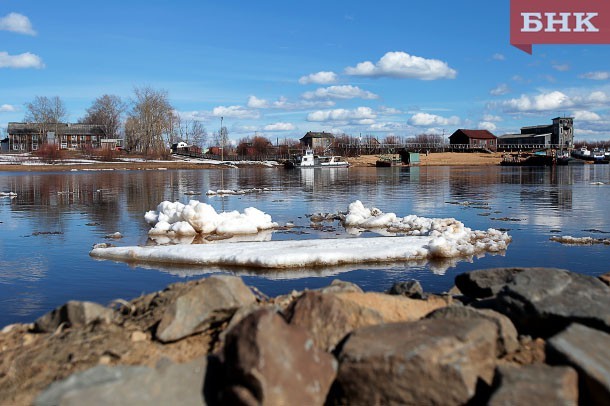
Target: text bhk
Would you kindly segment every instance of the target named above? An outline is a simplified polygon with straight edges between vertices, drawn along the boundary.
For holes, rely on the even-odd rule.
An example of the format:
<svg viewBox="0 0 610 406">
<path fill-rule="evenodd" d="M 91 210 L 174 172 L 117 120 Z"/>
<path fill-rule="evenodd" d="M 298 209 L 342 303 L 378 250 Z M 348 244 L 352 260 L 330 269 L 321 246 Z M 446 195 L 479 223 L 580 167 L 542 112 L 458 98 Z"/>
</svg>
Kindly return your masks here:
<svg viewBox="0 0 610 406">
<path fill-rule="evenodd" d="M 599 32 L 599 30 L 594 24 L 593 19 L 599 14 L 591 12 L 577 12 L 573 13 L 567 12 L 558 13 L 550 12 L 546 13 L 528 12 L 522 12 L 521 15 L 523 19 L 523 26 L 520 32 Z"/>
</svg>

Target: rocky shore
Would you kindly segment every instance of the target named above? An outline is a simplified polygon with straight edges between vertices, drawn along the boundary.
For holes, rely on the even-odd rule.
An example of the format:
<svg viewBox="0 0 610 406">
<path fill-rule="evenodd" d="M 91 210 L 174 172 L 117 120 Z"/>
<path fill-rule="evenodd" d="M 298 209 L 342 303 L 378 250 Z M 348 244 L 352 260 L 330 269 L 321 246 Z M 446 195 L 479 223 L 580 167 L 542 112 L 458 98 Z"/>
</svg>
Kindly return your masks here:
<svg viewBox="0 0 610 406">
<path fill-rule="evenodd" d="M 474 271 L 457 276 L 452 291 L 440 294 L 425 293 L 415 280 L 395 284 L 385 293 L 365 292 L 350 282 L 334 281 L 330 286 L 271 298 L 248 286 L 238 277 L 218 276 L 168 286 L 165 290 L 145 295 L 130 301 L 118 300 L 108 306 L 87 302 L 69 302 L 29 324 L 7 325 L 0 334 L 0 404 L 72 405 L 81 404 L 247 404 L 306 404 L 427 404 L 451 405 L 468 404 L 608 404 L 610 389 L 610 276 L 592 277 L 563 270 L 542 268 L 504 268 Z"/>
</svg>

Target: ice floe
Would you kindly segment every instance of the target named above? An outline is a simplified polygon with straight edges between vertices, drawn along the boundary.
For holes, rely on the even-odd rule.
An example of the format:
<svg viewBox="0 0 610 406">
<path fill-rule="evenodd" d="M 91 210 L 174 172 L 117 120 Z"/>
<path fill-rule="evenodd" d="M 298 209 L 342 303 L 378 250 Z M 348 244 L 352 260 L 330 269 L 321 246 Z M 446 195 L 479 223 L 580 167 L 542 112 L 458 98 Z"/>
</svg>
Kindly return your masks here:
<svg viewBox="0 0 610 406">
<path fill-rule="evenodd" d="M 235 190 L 223 189 L 214 191 L 210 190 L 209 189 L 206 193 L 207 196 L 224 195 L 242 195 L 247 194 L 264 192 L 270 190 L 267 188 L 252 188 L 250 189 L 243 189 Z"/>
<path fill-rule="evenodd" d="M 562 244 L 571 245 L 590 245 L 599 244 L 610 245 L 610 239 L 587 237 L 560 236 L 554 236 L 550 238 L 551 241 L 558 242 Z"/>
</svg>

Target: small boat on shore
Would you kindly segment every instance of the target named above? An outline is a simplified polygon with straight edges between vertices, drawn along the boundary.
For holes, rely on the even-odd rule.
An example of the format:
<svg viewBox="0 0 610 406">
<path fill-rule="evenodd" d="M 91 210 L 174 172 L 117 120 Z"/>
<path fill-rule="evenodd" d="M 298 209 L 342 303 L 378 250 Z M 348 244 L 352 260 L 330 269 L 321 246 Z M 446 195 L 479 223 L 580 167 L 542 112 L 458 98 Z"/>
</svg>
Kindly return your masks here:
<svg viewBox="0 0 610 406">
<path fill-rule="evenodd" d="M 314 155 L 314 151 L 311 149 L 307 149 L 303 155 L 294 159 L 289 160 L 284 163 L 285 168 L 289 169 L 296 168 L 347 168 L 351 165 L 340 156 L 320 156 Z"/>
</svg>

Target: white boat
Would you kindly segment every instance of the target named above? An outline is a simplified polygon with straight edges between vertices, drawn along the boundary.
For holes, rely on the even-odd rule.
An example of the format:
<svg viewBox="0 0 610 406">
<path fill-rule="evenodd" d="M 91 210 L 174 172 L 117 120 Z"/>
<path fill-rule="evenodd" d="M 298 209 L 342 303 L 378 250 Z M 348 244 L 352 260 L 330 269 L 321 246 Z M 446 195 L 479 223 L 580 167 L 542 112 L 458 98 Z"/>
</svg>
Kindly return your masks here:
<svg viewBox="0 0 610 406">
<path fill-rule="evenodd" d="M 298 159 L 290 160 L 285 162 L 285 168 L 345 168 L 349 167 L 349 163 L 340 156 L 316 156 L 312 149 L 307 149 L 303 155 Z"/>
</svg>

